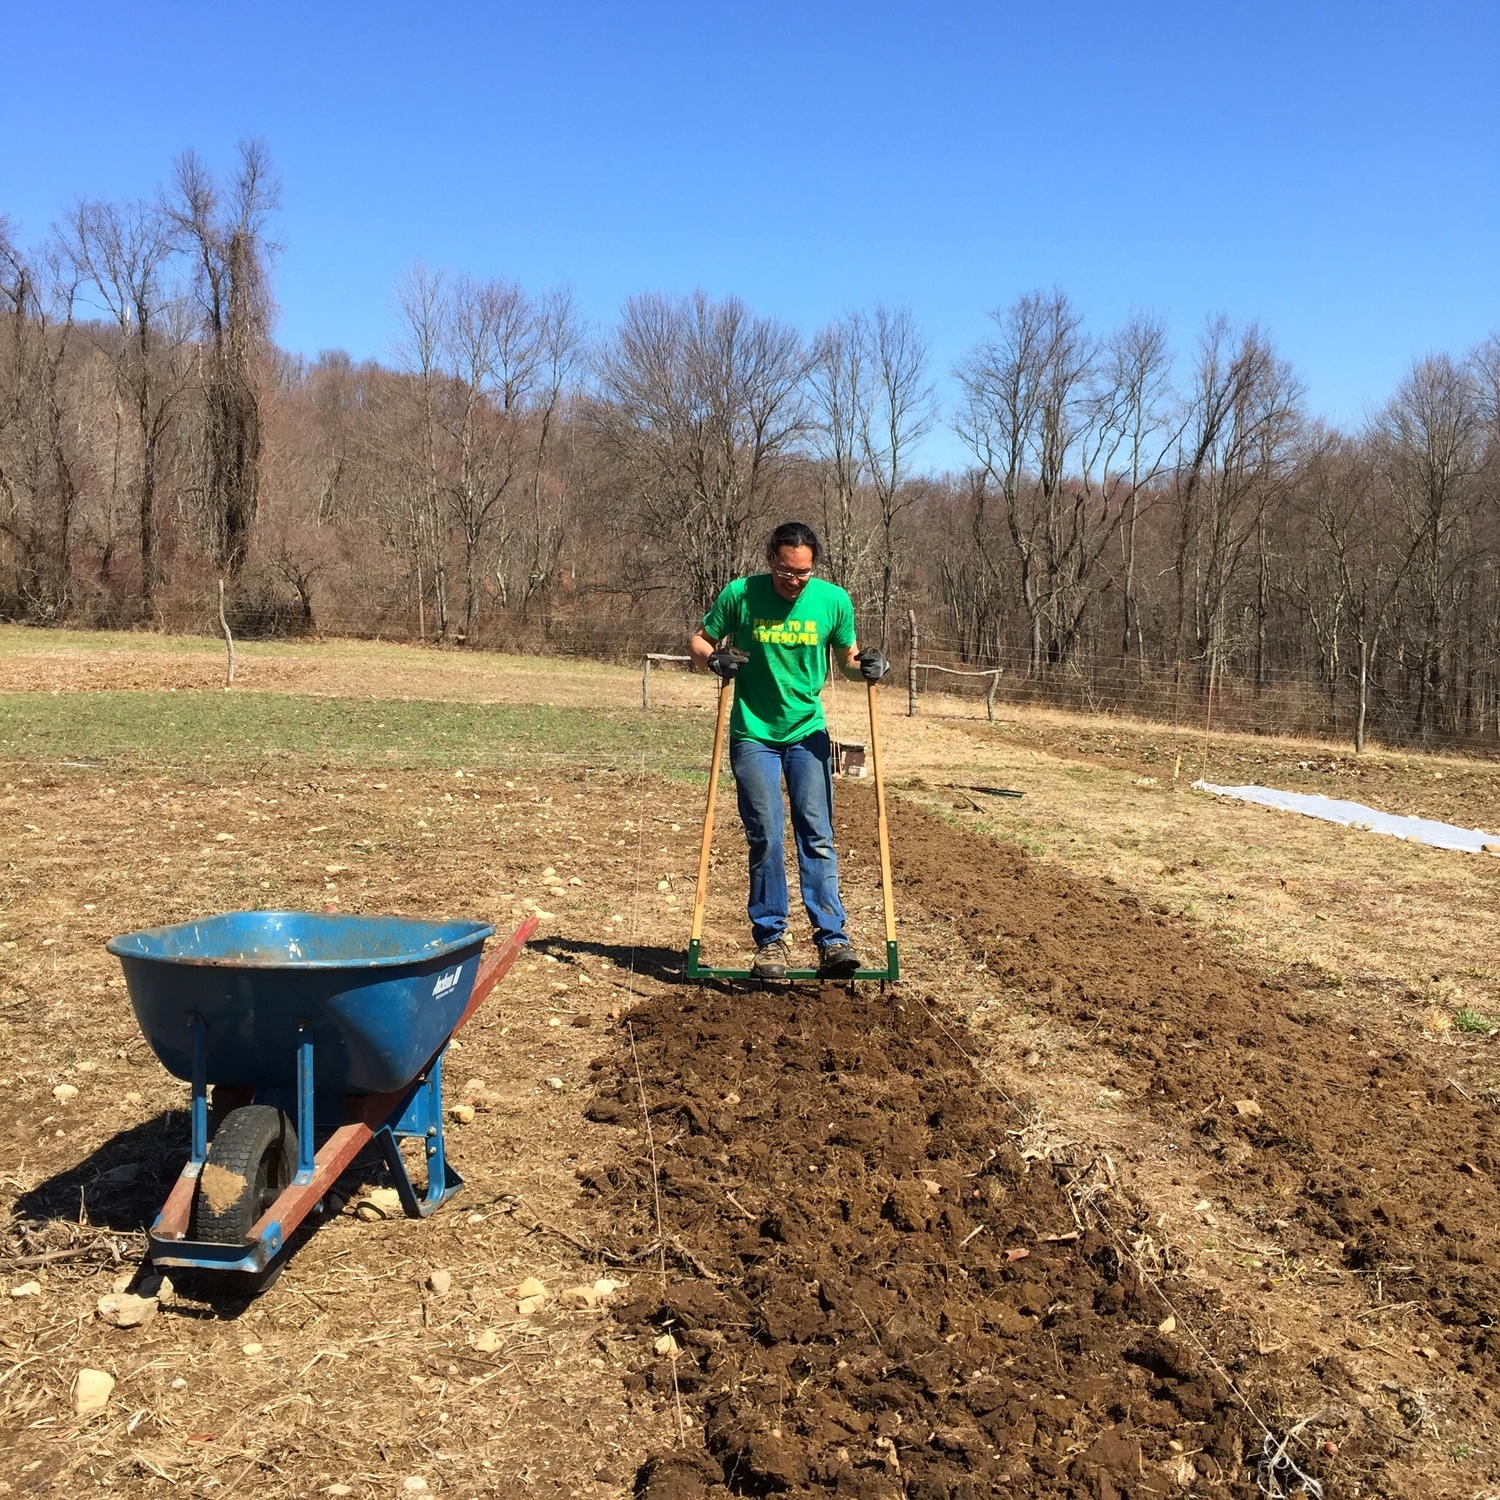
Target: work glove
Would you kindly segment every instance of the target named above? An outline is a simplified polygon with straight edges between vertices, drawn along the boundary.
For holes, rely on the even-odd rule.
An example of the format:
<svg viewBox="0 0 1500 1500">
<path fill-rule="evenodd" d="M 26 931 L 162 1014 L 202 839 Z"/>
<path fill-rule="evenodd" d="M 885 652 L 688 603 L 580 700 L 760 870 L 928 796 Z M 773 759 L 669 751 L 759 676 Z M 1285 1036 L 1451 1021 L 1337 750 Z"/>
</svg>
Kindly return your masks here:
<svg viewBox="0 0 1500 1500">
<path fill-rule="evenodd" d="M 708 658 L 708 668 L 719 677 L 722 682 L 727 682 L 733 679 L 742 665 L 748 661 L 748 656 L 730 646 L 720 646 Z"/>
<path fill-rule="evenodd" d="M 858 653 L 855 658 L 865 681 L 872 684 L 877 683 L 890 671 L 890 662 L 884 653 L 878 648 L 868 647 Z"/>
</svg>

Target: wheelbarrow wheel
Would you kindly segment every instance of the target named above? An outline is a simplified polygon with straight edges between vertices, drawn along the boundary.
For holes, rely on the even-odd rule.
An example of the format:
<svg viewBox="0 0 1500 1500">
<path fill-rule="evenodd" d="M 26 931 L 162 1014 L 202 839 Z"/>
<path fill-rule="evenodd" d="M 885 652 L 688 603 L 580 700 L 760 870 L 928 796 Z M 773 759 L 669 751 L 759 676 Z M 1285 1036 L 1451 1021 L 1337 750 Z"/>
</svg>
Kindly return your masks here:
<svg viewBox="0 0 1500 1500">
<path fill-rule="evenodd" d="M 295 1126 L 284 1112 L 266 1105 L 248 1105 L 231 1110 L 215 1133 L 209 1147 L 195 1203 L 194 1232 L 197 1239 L 218 1243 L 241 1243 L 252 1227 L 290 1182 L 295 1174 L 298 1148 Z"/>
</svg>

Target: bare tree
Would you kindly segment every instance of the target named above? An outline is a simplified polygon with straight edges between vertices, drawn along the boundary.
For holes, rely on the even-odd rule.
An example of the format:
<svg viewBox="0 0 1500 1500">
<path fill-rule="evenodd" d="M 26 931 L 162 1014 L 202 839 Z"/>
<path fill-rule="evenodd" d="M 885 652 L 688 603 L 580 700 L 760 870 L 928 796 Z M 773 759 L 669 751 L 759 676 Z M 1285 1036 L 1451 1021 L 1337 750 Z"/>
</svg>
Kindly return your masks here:
<svg viewBox="0 0 1500 1500">
<path fill-rule="evenodd" d="M 1405 535 L 1386 503 L 1369 444 L 1327 434 L 1310 455 L 1302 487 L 1323 543 L 1310 546 L 1294 575 L 1331 675 L 1339 672 L 1339 629 L 1344 621 L 1358 651 L 1350 669 L 1357 691 L 1354 743 L 1357 754 L 1365 749 L 1371 680 L 1384 635 L 1392 622 L 1394 607 L 1415 555 L 1414 537 Z"/>
<path fill-rule="evenodd" d="M 142 614 L 151 614 L 158 582 L 157 502 L 178 411 L 189 378 L 191 327 L 173 269 L 179 246 L 176 223 L 160 205 L 87 200 L 76 206 L 69 219 L 69 252 L 79 279 L 93 287 L 115 325 L 109 338 L 98 338 L 98 345 L 112 362 L 117 388 L 132 410 L 135 430 L 136 463 L 133 477 L 140 563 L 140 594 Z"/>
<path fill-rule="evenodd" d="M 1482 465 L 1485 433 L 1481 390 L 1473 370 L 1442 354 L 1416 360 L 1376 424 L 1380 470 L 1408 539 L 1412 555 L 1412 579 L 1418 595 L 1417 687 L 1412 727 L 1424 736 L 1429 730 L 1444 687 L 1449 648 L 1450 604 L 1455 576 L 1467 560 L 1467 532 L 1477 494 L 1472 481 Z"/>
<path fill-rule="evenodd" d="M 909 308 L 891 309 L 879 304 L 871 317 L 859 323 L 857 336 L 864 346 L 864 362 L 869 374 L 869 398 L 861 413 L 859 442 L 875 494 L 881 529 L 880 625 L 882 649 L 889 649 L 892 604 L 897 572 L 897 521 L 917 496 L 911 480 L 912 450 L 933 428 L 937 416 L 929 373 L 929 351 Z"/>
<path fill-rule="evenodd" d="M 77 419 L 65 375 L 73 337 L 76 282 L 68 257 L 55 242 L 45 245 L 33 263 L 14 244 L 4 218 L 0 218 L 0 435 L 0 532 L 15 550 L 14 585 L 30 619 L 49 623 L 65 618 L 72 603 L 72 564 L 78 489 L 70 432 Z"/>
<path fill-rule="evenodd" d="M 868 482 L 865 449 L 860 437 L 867 423 L 870 401 L 869 376 L 862 322 L 857 316 L 841 320 L 821 330 L 813 341 L 809 366 L 810 434 L 817 461 L 822 504 L 822 530 L 827 568 L 833 581 L 857 596 L 861 591 L 865 561 L 873 536 L 866 533 L 858 501 Z"/>
<path fill-rule="evenodd" d="M 1211 322 L 1202 338 L 1178 456 L 1173 495 L 1177 517 L 1177 543 L 1174 564 L 1177 579 L 1176 656 L 1179 673 L 1185 658 L 1183 633 L 1191 615 L 1195 652 L 1209 694 L 1227 652 L 1231 601 L 1246 548 L 1259 531 L 1268 508 L 1284 500 L 1294 464 L 1294 440 L 1299 432 L 1301 389 L 1290 368 L 1253 324 L 1236 337 L 1223 317 Z"/>
<path fill-rule="evenodd" d="M 982 529 L 987 491 L 992 485 L 1003 507 L 1005 525 L 1019 564 L 1022 598 L 1029 625 L 1030 674 L 1034 677 L 1069 660 L 1074 648 L 1092 576 L 1121 519 L 1120 507 L 1097 493 L 1093 466 L 1116 451 L 1129 409 L 1115 394 L 1101 400 L 1096 373 L 1097 348 L 1083 331 L 1082 318 L 1062 292 L 1023 295 L 1009 310 L 993 312 L 999 337 L 980 345 L 958 369 L 965 397 L 956 429 L 974 451 L 985 480 L 976 509 L 976 545 L 983 551 L 990 545 Z"/>
<path fill-rule="evenodd" d="M 537 387 L 532 415 L 531 513 L 527 539 L 527 555 L 521 587 L 521 617 L 524 622 L 534 599 L 552 584 L 563 542 L 568 490 L 567 472 L 552 463 L 570 394 L 575 386 L 583 357 L 583 334 L 571 290 L 560 288 L 542 301 L 536 312 L 539 350 Z"/>
<path fill-rule="evenodd" d="M 807 428 L 802 386 L 807 363 L 799 336 L 787 325 L 755 315 L 736 297 L 713 303 L 701 292 L 681 301 L 650 294 L 627 302 L 616 335 L 601 356 L 599 375 L 603 401 L 597 409 L 604 435 L 618 458 L 638 508 L 641 528 L 653 548 L 675 561 L 685 577 L 684 602 L 696 607 L 711 599 L 753 559 L 756 533 L 779 490 L 787 451 Z"/>
<path fill-rule="evenodd" d="M 1111 470 L 1124 491 L 1120 531 L 1123 581 L 1123 627 L 1120 655 L 1122 664 L 1129 658 L 1134 641 L 1140 674 L 1145 672 L 1145 647 L 1137 591 L 1137 538 L 1144 501 L 1165 468 L 1181 431 L 1174 430 L 1169 415 L 1171 357 L 1164 324 L 1157 317 L 1137 314 L 1107 340 L 1101 354 L 1100 383 L 1096 398 L 1100 406 L 1099 427 L 1109 437 L 1103 455 L 1107 489 Z"/>
<path fill-rule="evenodd" d="M 447 296 L 439 344 L 447 377 L 439 408 L 456 453 L 456 471 L 448 487 L 449 507 L 464 546 L 465 638 L 474 634 L 480 609 L 482 578 L 489 572 L 504 591 L 507 571 L 504 555 L 511 530 L 507 504 L 524 462 L 521 431 L 525 407 L 543 353 L 536 311 L 520 288 L 499 279 L 481 283 L 459 276 Z"/>
<path fill-rule="evenodd" d="M 203 427 L 202 452 L 204 510 L 216 566 L 235 577 L 246 562 L 259 496 L 262 427 L 260 379 L 269 344 L 271 315 L 268 261 L 273 248 L 265 238 L 266 221 L 279 204 L 279 190 L 264 143 L 255 139 L 240 144 L 238 171 L 226 191 L 219 186 L 196 154 L 187 151 L 176 163 L 176 200 L 169 209 L 195 261 L 194 281 L 201 318 Z"/>
<path fill-rule="evenodd" d="M 419 263 L 410 268 L 397 287 L 397 302 L 403 326 L 397 353 L 402 366 L 414 379 L 416 387 L 415 412 L 397 425 L 393 453 L 403 476 L 399 485 L 405 537 L 413 569 L 420 640 L 426 637 L 425 577 L 432 581 L 438 639 L 446 638 L 448 627 L 447 577 L 440 506 L 441 486 L 438 458 L 437 411 L 442 375 L 440 363 L 447 313 L 447 293 L 442 274 L 430 272 Z"/>
</svg>

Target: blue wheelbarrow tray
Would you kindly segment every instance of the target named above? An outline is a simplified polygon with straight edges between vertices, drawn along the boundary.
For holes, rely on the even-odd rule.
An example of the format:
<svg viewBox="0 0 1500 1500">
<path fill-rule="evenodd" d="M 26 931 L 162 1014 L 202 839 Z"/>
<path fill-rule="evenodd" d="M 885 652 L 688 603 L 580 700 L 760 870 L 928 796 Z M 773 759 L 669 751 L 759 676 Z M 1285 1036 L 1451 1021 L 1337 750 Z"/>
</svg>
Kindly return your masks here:
<svg viewBox="0 0 1500 1500">
<path fill-rule="evenodd" d="M 127 934 L 106 944 L 120 960 L 142 1034 L 167 1070 L 192 1084 L 190 1157 L 150 1233 L 152 1259 L 159 1266 L 261 1273 L 366 1142 L 375 1138 L 408 1215 L 426 1215 L 463 1183 L 447 1160 L 443 1143 L 442 1056 L 453 1035 L 510 967 L 537 925 L 529 918 L 480 965 L 489 923 L 248 910 Z M 297 1173 L 239 1244 L 189 1238 L 198 1180 L 209 1157 L 207 1090 L 213 1084 L 216 1105 L 270 1104 L 297 1122 Z M 397 1142 L 404 1136 L 426 1141 L 427 1184 L 420 1196 L 408 1173 Z M 321 1127 L 327 1139 L 315 1151 L 315 1132 Z"/>
<path fill-rule="evenodd" d="M 134 933 L 109 941 L 107 949 L 121 960 L 132 1004 L 144 1036 L 166 1069 L 184 1081 L 193 1078 L 190 1016 L 200 1016 L 205 1026 L 207 1080 L 210 1084 L 294 1088 L 300 1034 L 309 1027 L 316 1057 L 315 1086 L 344 1093 L 385 1093 L 412 1081 L 452 1031 L 470 996 L 484 942 L 495 930 L 486 923 L 277 911 L 244 911 Z"/>
</svg>

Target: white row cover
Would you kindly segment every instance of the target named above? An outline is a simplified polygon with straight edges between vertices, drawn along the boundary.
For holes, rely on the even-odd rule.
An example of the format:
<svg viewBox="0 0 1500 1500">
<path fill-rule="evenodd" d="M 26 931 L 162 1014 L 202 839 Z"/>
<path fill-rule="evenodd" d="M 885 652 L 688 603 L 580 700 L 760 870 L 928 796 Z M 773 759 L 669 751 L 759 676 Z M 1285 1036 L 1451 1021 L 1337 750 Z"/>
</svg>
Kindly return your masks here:
<svg viewBox="0 0 1500 1500">
<path fill-rule="evenodd" d="M 1256 786 L 1219 786 L 1200 779 L 1192 784 L 1193 789 L 1258 804 L 1352 827 L 1455 851 L 1500 855 L 1500 836 L 1424 818 L 1384 813 L 1356 802 Z"/>
</svg>

